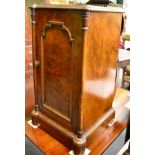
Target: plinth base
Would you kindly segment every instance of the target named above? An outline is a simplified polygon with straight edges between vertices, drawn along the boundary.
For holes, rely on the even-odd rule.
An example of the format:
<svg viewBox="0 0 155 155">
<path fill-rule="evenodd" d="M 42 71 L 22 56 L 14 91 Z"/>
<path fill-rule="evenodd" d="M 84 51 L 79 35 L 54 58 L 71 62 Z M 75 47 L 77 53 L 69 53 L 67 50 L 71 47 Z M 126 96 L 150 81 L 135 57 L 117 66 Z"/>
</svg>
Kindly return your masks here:
<svg viewBox="0 0 155 155">
<path fill-rule="evenodd" d="M 111 127 L 114 123 L 115 112 L 113 108 L 112 108 L 106 112 L 93 126 L 83 133 L 83 139 L 77 138 L 78 136 L 77 134 L 71 131 L 70 131 L 54 121 L 39 111 L 37 112 L 37 116 L 35 111 L 32 111 L 31 118 L 32 116 L 32 123 L 33 121 L 41 126 L 38 127 L 42 129 L 45 131 L 49 134 L 54 138 L 61 142 L 61 143 L 67 147 L 71 150 L 73 150 L 79 153 L 76 153 L 76 155 L 81 154 L 80 151 L 82 151 L 82 154 L 87 153 L 86 155 L 90 153 L 88 153 L 89 151 L 85 148 L 89 147 L 94 139 L 99 136 L 100 132 L 104 130 L 109 127 Z M 73 153 L 72 151 L 69 153 Z"/>
</svg>

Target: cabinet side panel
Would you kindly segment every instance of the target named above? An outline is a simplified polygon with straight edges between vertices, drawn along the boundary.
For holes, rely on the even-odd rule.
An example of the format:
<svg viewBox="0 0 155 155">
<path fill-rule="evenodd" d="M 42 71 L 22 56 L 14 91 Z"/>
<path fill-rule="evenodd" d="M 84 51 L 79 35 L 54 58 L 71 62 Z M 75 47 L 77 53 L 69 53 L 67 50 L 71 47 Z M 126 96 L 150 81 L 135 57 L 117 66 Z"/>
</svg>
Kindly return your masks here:
<svg viewBox="0 0 155 155">
<path fill-rule="evenodd" d="M 108 13 L 100 12 L 102 13 L 91 12 L 89 20 L 88 38 L 87 49 L 85 54 L 84 75 L 84 88 L 83 119 L 83 125 L 85 130 L 89 128 L 105 114 L 106 111 L 112 107 L 113 98 L 115 93 L 116 78 L 118 49 L 119 43 L 121 23 L 121 19 L 122 15 L 119 13 Z"/>
</svg>

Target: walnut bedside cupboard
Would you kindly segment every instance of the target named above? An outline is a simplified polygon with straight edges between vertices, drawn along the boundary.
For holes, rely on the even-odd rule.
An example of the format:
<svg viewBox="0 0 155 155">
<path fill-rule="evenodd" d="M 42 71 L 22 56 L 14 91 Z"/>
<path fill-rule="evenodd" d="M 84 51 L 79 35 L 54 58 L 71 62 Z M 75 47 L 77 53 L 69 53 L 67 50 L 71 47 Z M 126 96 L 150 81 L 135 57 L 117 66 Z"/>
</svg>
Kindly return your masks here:
<svg viewBox="0 0 155 155">
<path fill-rule="evenodd" d="M 117 69 L 117 60 L 123 10 L 120 8 L 93 6 L 81 4 L 57 5 L 38 5 L 34 4 L 31 8 L 32 24 L 32 40 L 33 62 L 34 87 L 35 91 L 35 107 L 31 115 L 33 124 L 37 125 L 66 146 L 77 155 L 84 154 L 91 142 L 98 134 L 97 130 L 99 126 L 103 126 L 103 129 L 109 127 L 114 118 L 115 114 L 112 104 L 116 89 Z"/>
</svg>

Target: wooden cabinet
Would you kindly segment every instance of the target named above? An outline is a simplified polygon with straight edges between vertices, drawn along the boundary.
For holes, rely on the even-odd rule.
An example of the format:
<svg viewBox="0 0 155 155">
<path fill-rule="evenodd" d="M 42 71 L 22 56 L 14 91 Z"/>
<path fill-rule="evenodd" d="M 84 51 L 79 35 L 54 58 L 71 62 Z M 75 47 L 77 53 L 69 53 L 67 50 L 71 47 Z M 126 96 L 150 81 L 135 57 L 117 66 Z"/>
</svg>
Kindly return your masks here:
<svg viewBox="0 0 155 155">
<path fill-rule="evenodd" d="M 117 70 L 117 61 L 120 33 L 121 29 L 122 11 L 120 8 L 113 8 L 84 5 L 34 5 L 31 7 L 32 21 L 32 40 L 34 76 L 35 98 L 35 108 L 32 114 L 32 118 L 33 124 L 40 124 L 41 129 L 42 128 L 75 152 L 75 154 L 83 154 L 86 147 L 88 147 L 93 139 L 99 126 L 108 127 L 108 123 L 114 118 L 114 111 L 112 107 L 112 104 L 116 88 Z"/>
</svg>

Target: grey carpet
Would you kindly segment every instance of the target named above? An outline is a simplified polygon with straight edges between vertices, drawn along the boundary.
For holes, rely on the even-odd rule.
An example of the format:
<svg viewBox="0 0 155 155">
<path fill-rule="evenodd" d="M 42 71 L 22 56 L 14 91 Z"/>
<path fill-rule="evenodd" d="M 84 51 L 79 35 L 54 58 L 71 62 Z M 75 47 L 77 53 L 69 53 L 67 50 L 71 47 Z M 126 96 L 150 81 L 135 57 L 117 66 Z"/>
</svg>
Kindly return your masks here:
<svg viewBox="0 0 155 155">
<path fill-rule="evenodd" d="M 26 136 L 25 139 L 25 155 L 44 155 L 43 151 L 42 153 L 41 150 L 36 147 Z"/>
<path fill-rule="evenodd" d="M 117 154 L 123 146 L 125 142 L 125 140 L 126 128 L 116 139 L 110 146 L 103 154 L 104 155 L 117 155 Z"/>
<path fill-rule="evenodd" d="M 121 148 L 122 148 L 124 144 L 125 138 L 126 128 L 117 138 L 112 144 L 103 154 L 104 155 L 117 155 L 117 154 Z M 25 141 L 25 155 L 44 155 L 44 153 L 39 150 L 26 136 Z"/>
</svg>

